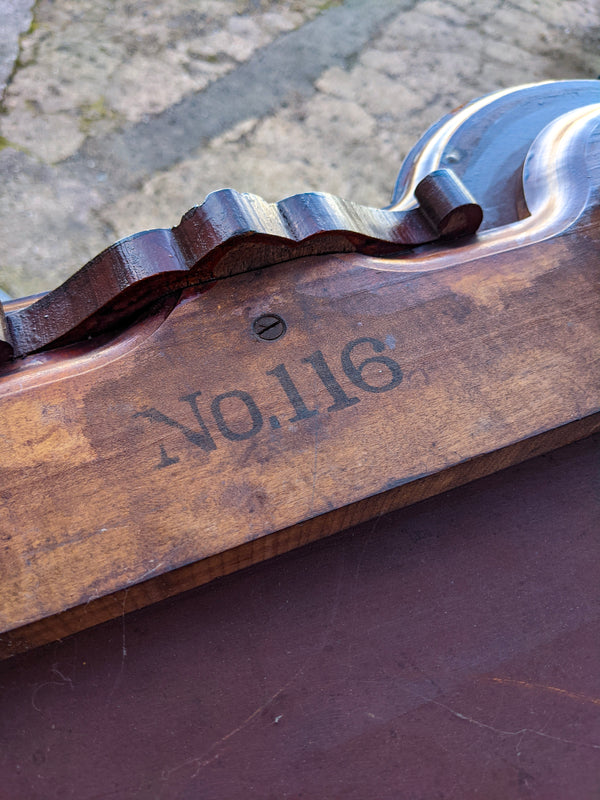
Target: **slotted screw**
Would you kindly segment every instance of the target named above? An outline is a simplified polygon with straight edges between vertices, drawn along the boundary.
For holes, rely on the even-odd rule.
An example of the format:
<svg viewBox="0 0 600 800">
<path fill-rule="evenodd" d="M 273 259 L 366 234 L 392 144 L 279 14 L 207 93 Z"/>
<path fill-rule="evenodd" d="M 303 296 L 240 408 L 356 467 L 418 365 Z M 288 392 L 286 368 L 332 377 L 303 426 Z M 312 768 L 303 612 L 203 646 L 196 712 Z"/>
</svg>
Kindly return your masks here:
<svg viewBox="0 0 600 800">
<path fill-rule="evenodd" d="M 283 319 L 279 316 L 275 314 L 264 314 L 254 320 L 252 327 L 254 333 L 260 338 L 267 341 L 272 341 L 281 337 L 286 331 L 287 327 Z"/>
</svg>

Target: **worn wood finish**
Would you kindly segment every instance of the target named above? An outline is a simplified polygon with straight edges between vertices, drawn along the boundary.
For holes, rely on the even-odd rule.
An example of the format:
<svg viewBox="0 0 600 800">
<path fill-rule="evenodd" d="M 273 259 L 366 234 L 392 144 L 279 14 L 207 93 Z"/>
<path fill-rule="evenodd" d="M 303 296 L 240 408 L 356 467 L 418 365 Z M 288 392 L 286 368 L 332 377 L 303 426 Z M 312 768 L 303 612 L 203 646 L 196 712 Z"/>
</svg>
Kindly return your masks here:
<svg viewBox="0 0 600 800">
<path fill-rule="evenodd" d="M 599 236 L 600 109 L 589 106 L 538 137 L 525 166 L 523 194 L 532 214 L 459 247 L 434 246 L 398 259 L 347 254 L 304 258 L 186 290 L 182 297 L 168 297 L 125 333 L 5 365 L 0 390 L 3 425 L 0 441 L 3 597 L 0 646 L 3 657 L 96 623 L 273 555 L 592 433 L 600 428 L 600 389 L 597 252 Z M 272 342 L 257 337 L 254 321 L 266 314 L 279 315 L 288 329 Z M 573 174 L 569 153 L 584 161 Z M 552 203 L 542 199 L 552 185 Z"/>
<path fill-rule="evenodd" d="M 175 228 L 148 231 L 123 239 L 99 254 L 58 288 L 27 307 L 9 312 L 3 329 L 0 325 L 0 358 L 19 357 L 45 349 L 64 345 L 116 328 L 158 298 L 176 290 L 307 255 L 343 252 L 379 253 L 394 252 L 445 237 L 453 238 L 475 233 L 482 219 L 482 209 L 450 170 L 439 169 L 421 179 L 413 192 L 420 205 L 406 210 L 373 209 L 326 194 L 308 193 L 290 197 L 277 203 L 267 203 L 259 197 L 226 189 L 212 193 L 202 205 L 192 208 Z"/>
<path fill-rule="evenodd" d="M 600 83 L 596 81 L 554 81 L 503 90 L 475 100 L 442 119 L 425 133 L 408 155 L 399 173 L 390 209 L 401 210 L 411 206 L 411 192 L 424 175 L 440 167 L 449 167 L 470 190 L 477 193 L 478 200 L 485 208 L 482 230 L 504 226 L 529 215 L 523 192 L 522 168 L 533 140 L 544 128 L 570 112 L 600 101 Z"/>
</svg>

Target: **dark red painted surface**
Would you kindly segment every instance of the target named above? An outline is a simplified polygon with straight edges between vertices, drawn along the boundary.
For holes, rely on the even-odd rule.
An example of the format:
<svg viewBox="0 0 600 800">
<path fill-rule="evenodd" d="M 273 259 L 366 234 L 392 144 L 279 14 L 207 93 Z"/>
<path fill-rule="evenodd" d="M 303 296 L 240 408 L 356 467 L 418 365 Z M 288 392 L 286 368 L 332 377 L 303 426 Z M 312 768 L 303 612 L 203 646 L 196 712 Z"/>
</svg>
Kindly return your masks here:
<svg viewBox="0 0 600 800">
<path fill-rule="evenodd" d="M 407 798 L 501 798 L 586 799 L 600 796 L 600 438 L 596 437 L 220 581 L 173 600 L 1 664 L 0 794 L 1 798 L 111 798 L 303 798 Z"/>
</svg>

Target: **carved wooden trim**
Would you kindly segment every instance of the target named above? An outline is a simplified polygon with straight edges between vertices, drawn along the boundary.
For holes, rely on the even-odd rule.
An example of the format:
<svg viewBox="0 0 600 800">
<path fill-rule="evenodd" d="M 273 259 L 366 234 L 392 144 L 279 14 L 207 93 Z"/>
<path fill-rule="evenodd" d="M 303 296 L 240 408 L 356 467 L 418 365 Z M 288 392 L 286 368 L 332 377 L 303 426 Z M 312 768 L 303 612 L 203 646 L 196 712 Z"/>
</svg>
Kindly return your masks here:
<svg viewBox="0 0 600 800">
<path fill-rule="evenodd" d="M 60 286 L 29 307 L 7 315 L 0 357 L 19 356 L 83 339 L 114 327 L 157 298 L 178 289 L 271 265 L 303 256 L 343 252 L 386 253 L 432 241 L 441 237 L 454 238 L 474 233 L 481 222 L 482 211 L 468 191 L 450 170 L 438 170 L 424 177 L 415 188 L 415 196 L 421 206 L 402 211 L 369 208 L 323 193 L 298 194 L 276 203 L 268 203 L 257 196 L 226 189 L 211 193 L 203 203 L 187 212 L 176 228 L 147 231 L 121 240 L 98 255 Z"/>
</svg>

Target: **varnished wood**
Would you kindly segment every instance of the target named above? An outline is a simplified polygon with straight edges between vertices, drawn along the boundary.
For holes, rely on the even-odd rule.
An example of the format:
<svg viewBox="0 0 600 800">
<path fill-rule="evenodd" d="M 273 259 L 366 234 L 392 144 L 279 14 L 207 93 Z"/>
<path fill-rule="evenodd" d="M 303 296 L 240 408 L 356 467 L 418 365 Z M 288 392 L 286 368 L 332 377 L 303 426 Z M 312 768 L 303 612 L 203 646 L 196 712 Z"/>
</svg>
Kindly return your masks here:
<svg viewBox="0 0 600 800">
<path fill-rule="evenodd" d="M 588 107 L 540 136 L 530 150 L 521 191 L 532 212 L 459 247 L 433 245 L 397 258 L 346 254 L 303 258 L 206 284 L 165 299 L 127 331 L 51 353 L 42 353 L 5 366 L 0 383 L 3 428 L 0 440 L 0 485 L 3 591 L 1 652 L 5 656 L 165 597 L 353 524 L 452 487 L 592 433 L 600 427 L 600 384 L 597 280 L 600 108 Z M 277 341 L 263 341 L 253 332 L 253 321 L 265 313 L 280 315 L 288 329 Z M 582 163 L 573 174 L 568 155 L 574 152 Z"/>
<path fill-rule="evenodd" d="M 340 252 L 390 252 L 440 239 L 474 234 L 482 220 L 482 210 L 450 170 L 441 169 L 423 177 L 415 188 L 415 197 L 421 205 L 405 210 L 372 209 L 326 194 L 309 193 L 290 197 L 275 204 L 263 201 L 260 197 L 227 189 L 212 193 L 201 205 L 191 209 L 174 229 L 147 231 L 121 240 L 98 255 L 57 288 L 26 308 L 12 311 L 0 327 L 0 361 L 67 344 L 113 329 L 162 296 L 187 286 L 201 284 L 302 256 Z"/>
<path fill-rule="evenodd" d="M 290 528 L 272 533 L 200 560 L 164 573 L 158 578 L 152 578 L 105 596 L 93 598 L 85 603 L 21 627 L 0 638 L 0 656 L 6 658 L 45 643 L 61 639 L 73 633 L 121 616 L 290 551 L 360 523 L 448 491 L 477 479 L 559 448 L 567 442 L 577 441 L 600 430 L 600 418 L 593 421 L 586 419 L 515 444 L 504 449 L 457 465 L 434 475 L 422 478 L 294 525 Z"/>
</svg>

